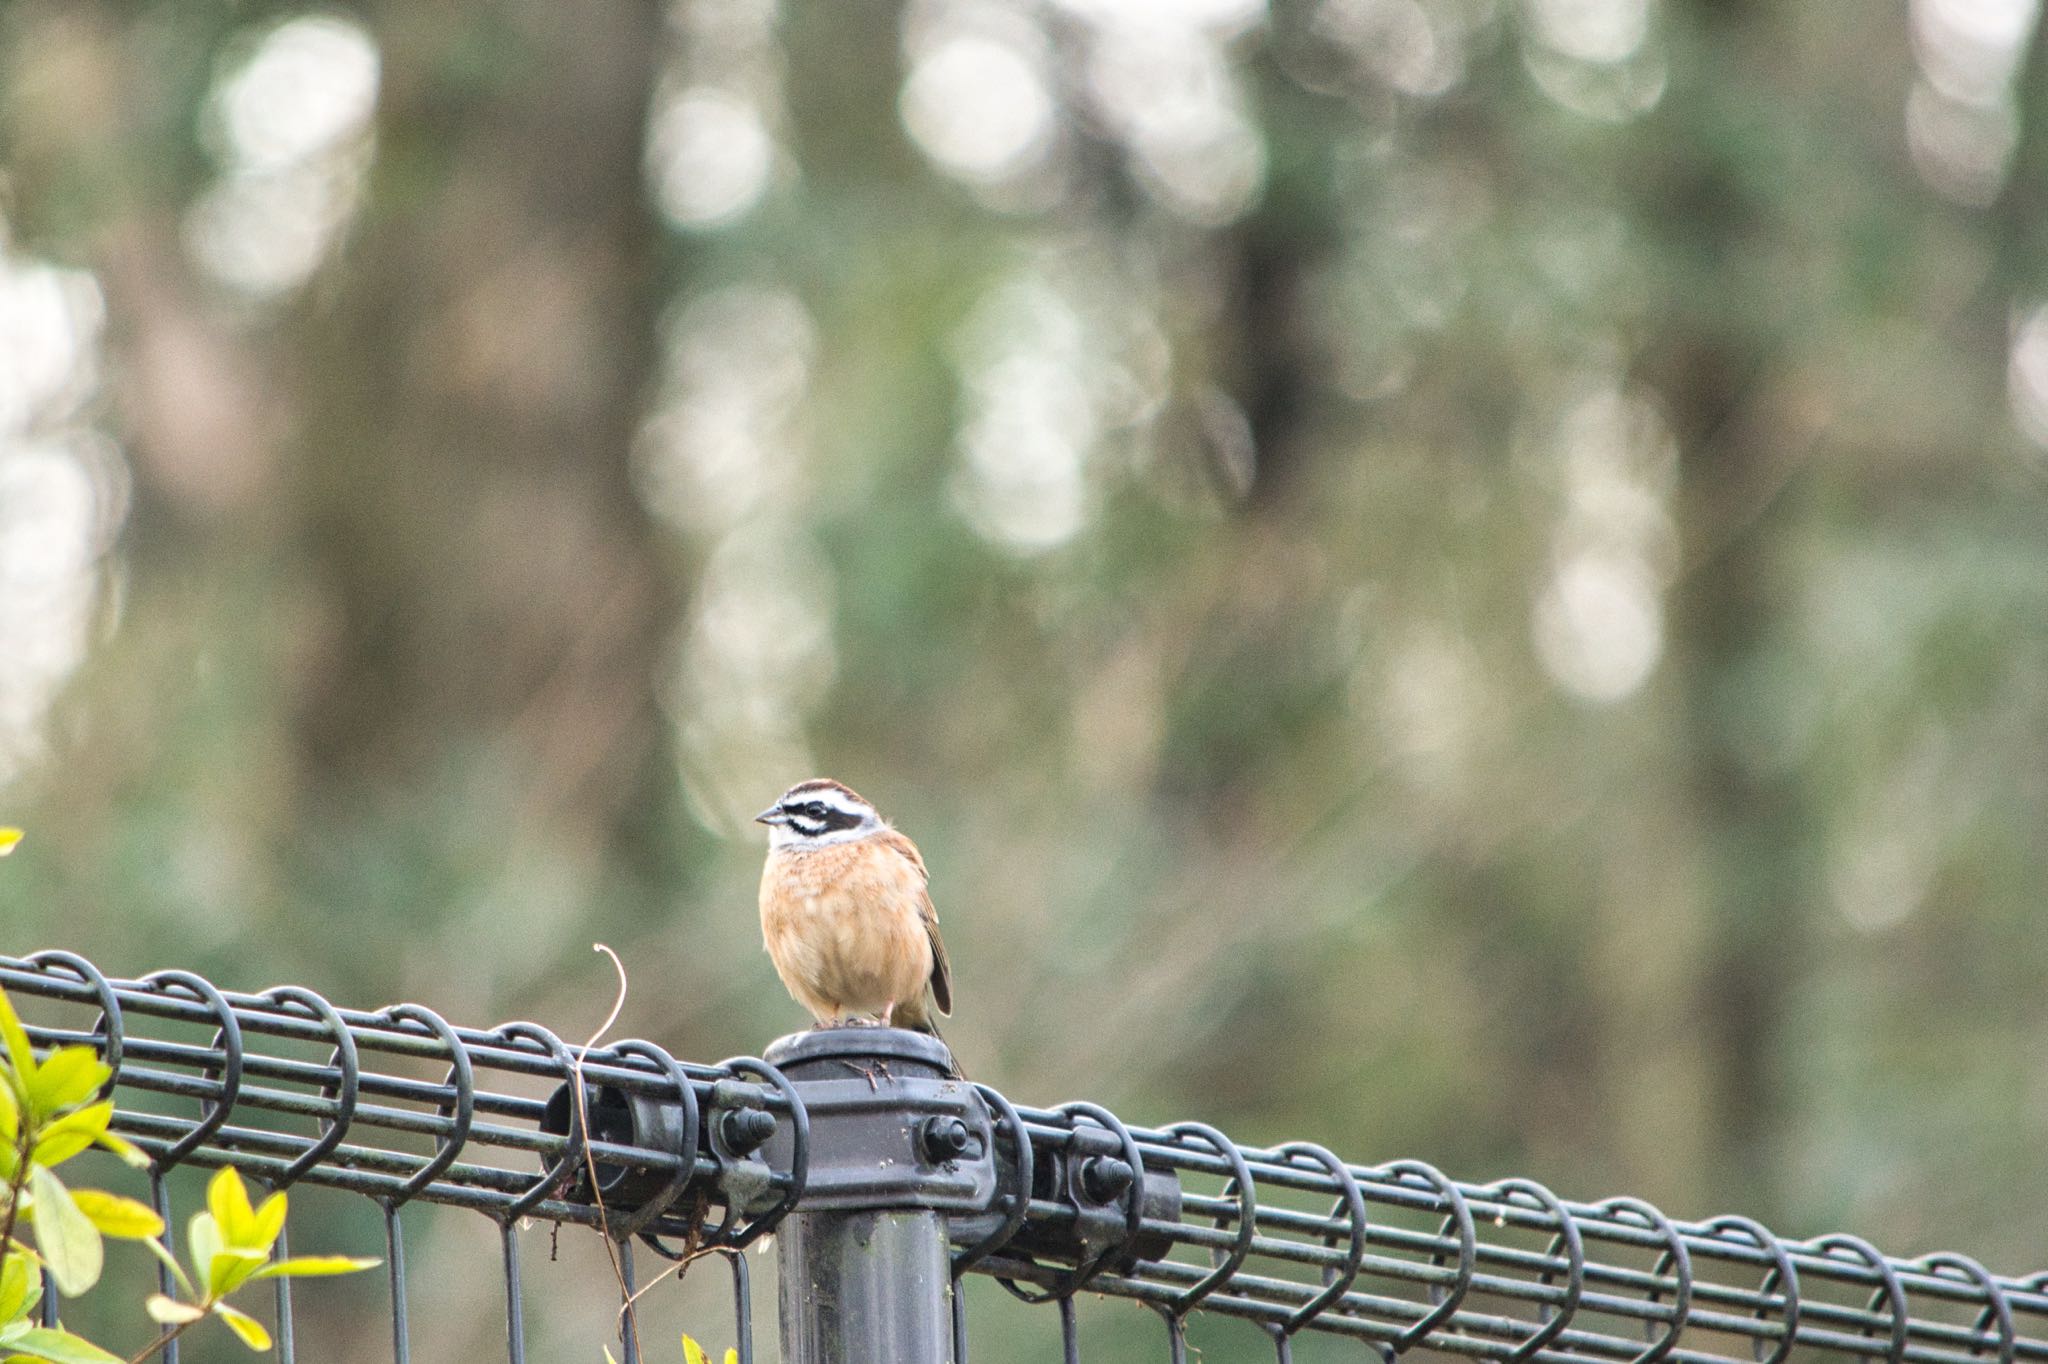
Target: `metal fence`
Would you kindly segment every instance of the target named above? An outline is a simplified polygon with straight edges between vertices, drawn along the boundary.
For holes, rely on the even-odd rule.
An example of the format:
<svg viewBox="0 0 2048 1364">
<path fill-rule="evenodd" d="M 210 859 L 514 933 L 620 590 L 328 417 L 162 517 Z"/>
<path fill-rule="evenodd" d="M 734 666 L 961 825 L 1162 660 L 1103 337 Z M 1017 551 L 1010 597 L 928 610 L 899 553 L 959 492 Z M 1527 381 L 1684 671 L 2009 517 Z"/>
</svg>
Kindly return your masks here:
<svg viewBox="0 0 2048 1364">
<path fill-rule="evenodd" d="M 1289 1358 L 1303 1332 L 1349 1337 L 1388 1364 L 1421 1349 L 1513 1364 L 1769 1364 L 1847 1356 L 1893 1364 L 2048 1362 L 2048 1272 L 2000 1277 L 1959 1253 L 1899 1260 L 1846 1233 L 1790 1241 L 1741 1216 L 1678 1222 L 1638 1199 L 1568 1202 L 1530 1179 L 1462 1183 L 1415 1159 L 1359 1166 L 1309 1142 L 1252 1149 L 1197 1121 L 1141 1128 L 1087 1102 L 1033 1109 L 948 1075 L 950 1059 L 933 1039 L 890 1029 L 844 1029 L 786 1037 L 764 1057 L 691 1064 L 638 1040 L 580 1051 L 536 1023 L 461 1028 L 418 1005 L 350 1011 L 294 986 L 241 995 L 179 970 L 114 981 L 72 953 L 0 958 L 0 985 L 24 1007 L 32 996 L 83 1008 L 23 1007 L 38 1045 L 91 1042 L 114 1069 L 115 1127 L 152 1155 L 151 1195 L 168 1222 L 172 1169 L 230 1164 L 268 1186 L 325 1185 L 373 1199 L 384 1219 L 392 1358 L 409 1359 L 403 1216 L 413 1203 L 448 1204 L 486 1214 L 500 1229 L 507 1359 L 526 1359 L 518 1225 L 526 1218 L 603 1228 L 628 1286 L 656 1264 L 690 1258 L 724 1266 L 741 1361 L 755 1357 L 755 1315 L 745 1247 L 776 1232 L 781 1357 L 789 1361 L 965 1361 L 971 1339 L 960 1275 L 987 1274 L 1056 1317 L 1065 1359 L 1083 1358 L 1073 1301 L 1080 1292 L 1132 1299 L 1159 1313 L 1159 1355 L 1182 1361 L 1191 1314 L 1218 1314 L 1250 1323 L 1231 1358 Z M 275 1335 L 281 1360 L 295 1354 L 291 1298 L 279 1279 Z M 640 1357 L 628 1312 L 622 1358 Z"/>
</svg>

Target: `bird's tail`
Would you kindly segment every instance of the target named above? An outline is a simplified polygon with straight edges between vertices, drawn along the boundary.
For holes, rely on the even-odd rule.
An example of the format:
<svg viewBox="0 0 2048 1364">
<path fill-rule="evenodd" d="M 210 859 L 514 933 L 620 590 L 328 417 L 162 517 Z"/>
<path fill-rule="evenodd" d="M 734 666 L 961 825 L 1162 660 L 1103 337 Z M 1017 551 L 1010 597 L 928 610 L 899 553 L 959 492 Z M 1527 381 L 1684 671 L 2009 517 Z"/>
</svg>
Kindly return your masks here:
<svg viewBox="0 0 2048 1364">
<path fill-rule="evenodd" d="M 915 1022 L 906 1020 L 903 1025 L 909 1030 L 929 1036 L 946 1047 L 950 1065 L 950 1074 L 953 1078 L 966 1081 L 967 1077 L 957 1058 L 938 1030 L 930 1010 L 925 1010 Z"/>
</svg>

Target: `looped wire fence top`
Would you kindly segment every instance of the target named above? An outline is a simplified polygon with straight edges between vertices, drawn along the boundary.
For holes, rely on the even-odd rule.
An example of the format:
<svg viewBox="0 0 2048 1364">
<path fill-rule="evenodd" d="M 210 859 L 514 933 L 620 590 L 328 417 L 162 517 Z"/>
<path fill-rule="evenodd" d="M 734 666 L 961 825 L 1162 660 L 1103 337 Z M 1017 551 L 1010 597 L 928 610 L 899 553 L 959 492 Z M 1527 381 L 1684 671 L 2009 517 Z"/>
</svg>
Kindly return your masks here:
<svg viewBox="0 0 2048 1364">
<path fill-rule="evenodd" d="M 1033 1109 L 977 1086 L 997 1115 L 997 1189 L 981 1222 L 956 1236 L 958 1270 L 999 1277 L 1029 1299 L 1065 1302 L 1076 1290 L 1137 1300 L 1177 1324 L 1190 1313 L 1245 1319 L 1249 1354 L 1282 1352 L 1300 1331 L 1352 1336 L 1386 1360 L 1423 1348 L 1514 1364 L 1783 1364 L 1793 1349 L 1884 1364 L 2048 1364 L 2048 1274 L 2004 1277 L 1957 1253 L 1895 1259 L 1850 1235 L 1788 1240 L 1741 1216 L 1678 1222 L 1637 1199 L 1573 1202 L 1528 1179 L 1458 1182 L 1415 1160 L 1360 1166 L 1302 1142 L 1255 1149 L 1194 1121 L 1147 1129 L 1080 1102 Z M 273 1185 L 300 1181 L 359 1192 L 394 1210 L 414 1200 L 468 1207 L 492 1216 L 609 1226 L 613 1236 L 735 1251 L 804 1207 L 809 1122 L 798 1085 L 754 1057 L 710 1066 L 678 1060 L 644 1041 L 594 1048 L 581 1058 L 584 1083 L 674 1114 L 665 1142 L 635 1145 L 623 1116 L 589 1115 L 590 1138 L 547 1127 L 547 1100 L 514 1091 L 567 1083 L 579 1050 L 534 1024 L 465 1029 L 415 1005 L 370 1011 L 341 1008 L 293 986 L 250 995 L 220 990 L 186 972 L 110 981 L 83 959 L 56 952 L 0 959 L 0 989 L 75 1007 L 22 1009 L 37 1045 L 92 1044 L 114 1068 L 115 1126 L 160 1163 L 235 1166 Z M 1067 1171 L 1136 1161 L 1137 1179 L 1112 1182 L 1094 1209 L 1080 1207 Z M 1112 1238 L 1065 1260 L 1045 1250 L 1088 1215 L 1113 1216 Z M 621 1197 L 601 1214 L 587 1198 L 586 1166 Z M 782 1168 L 761 1162 L 761 1149 L 787 1152 Z M 1148 1193 L 1163 1178 L 1177 1199 Z M 764 1146 L 771 1129 L 794 1138 Z"/>
<path fill-rule="evenodd" d="M 498 1217 L 596 1223 L 596 1208 L 561 1196 L 582 1158 L 575 1138 L 542 1130 L 546 1099 L 512 1092 L 511 1077 L 527 1077 L 529 1089 L 561 1084 L 574 1063 L 572 1049 L 539 1025 L 519 1023 L 489 1030 L 454 1027 L 420 1006 L 404 1005 L 375 1012 L 333 1007 L 312 992 L 289 986 L 257 995 L 222 991 L 189 972 L 159 972 L 142 980 L 108 982 L 106 990 L 56 953 L 30 958 L 0 957 L 0 985 L 19 1000 L 39 996 L 93 1006 L 99 1017 L 78 1027 L 42 1026 L 28 1016 L 30 1036 L 39 1044 L 95 1045 L 114 1068 L 115 1125 L 165 1168 L 187 1162 L 212 1166 L 231 1164 L 275 1187 L 302 1181 L 350 1190 L 396 1205 L 415 1199 L 472 1208 Z M 738 1101 L 791 1122 L 789 1091 L 728 1069 L 679 1062 L 642 1042 L 592 1050 L 583 1065 L 584 1081 L 679 1104 L 679 1079 L 700 1108 Z M 721 1172 L 718 1159 L 604 1141 L 601 1128 L 589 1151 L 602 1164 L 650 1174 L 666 1185 L 682 1174 L 712 1186 Z M 654 1220 L 648 1229 L 685 1235 L 695 1228 L 680 1214 Z M 800 1186 L 800 1177 L 784 1169 L 763 1176 L 779 1192 Z M 201 1024 L 208 1041 L 181 1035 L 181 1024 Z M 147 1096 L 197 1101 L 197 1107 L 153 1101 Z M 419 1078 L 420 1061 L 430 1062 L 437 1078 Z M 736 1232 L 752 1232 L 753 1219 L 741 1218 Z"/>
</svg>

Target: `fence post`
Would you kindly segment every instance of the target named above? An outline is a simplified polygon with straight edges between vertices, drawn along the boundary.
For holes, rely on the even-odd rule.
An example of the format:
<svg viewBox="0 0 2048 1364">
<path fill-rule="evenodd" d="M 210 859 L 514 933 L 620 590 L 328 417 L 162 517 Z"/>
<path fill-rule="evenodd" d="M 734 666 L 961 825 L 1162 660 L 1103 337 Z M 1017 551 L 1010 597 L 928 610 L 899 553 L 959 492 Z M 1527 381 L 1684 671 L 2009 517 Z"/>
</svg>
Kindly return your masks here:
<svg viewBox="0 0 2048 1364">
<path fill-rule="evenodd" d="M 950 1074 L 951 1056 L 937 1039 L 897 1029 L 850 1027 L 792 1035 L 773 1044 L 764 1056 L 795 1084 L 811 1120 L 806 1196 L 776 1230 L 782 1355 L 787 1364 L 855 1364 L 886 1359 L 894 1364 L 953 1364 L 949 1214 L 984 1210 L 997 1188 L 991 1121 L 975 1088 Z"/>
</svg>

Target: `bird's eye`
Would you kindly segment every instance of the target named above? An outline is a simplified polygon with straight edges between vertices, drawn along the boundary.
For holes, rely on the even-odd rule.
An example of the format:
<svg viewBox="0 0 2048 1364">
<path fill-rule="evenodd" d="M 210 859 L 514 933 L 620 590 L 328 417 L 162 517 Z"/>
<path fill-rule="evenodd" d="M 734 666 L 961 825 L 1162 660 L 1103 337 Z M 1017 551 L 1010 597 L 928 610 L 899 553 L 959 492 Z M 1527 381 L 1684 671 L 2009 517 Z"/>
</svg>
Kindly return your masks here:
<svg viewBox="0 0 2048 1364">
<path fill-rule="evenodd" d="M 827 812 L 825 805 L 820 802 L 810 802 L 804 808 L 804 813 L 812 819 L 823 820 Z"/>
</svg>

